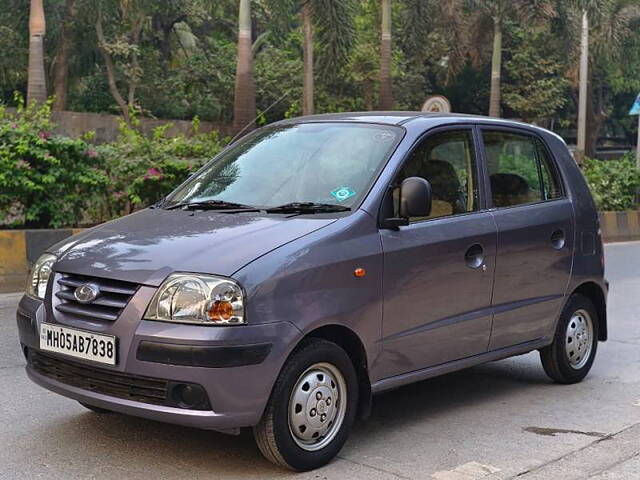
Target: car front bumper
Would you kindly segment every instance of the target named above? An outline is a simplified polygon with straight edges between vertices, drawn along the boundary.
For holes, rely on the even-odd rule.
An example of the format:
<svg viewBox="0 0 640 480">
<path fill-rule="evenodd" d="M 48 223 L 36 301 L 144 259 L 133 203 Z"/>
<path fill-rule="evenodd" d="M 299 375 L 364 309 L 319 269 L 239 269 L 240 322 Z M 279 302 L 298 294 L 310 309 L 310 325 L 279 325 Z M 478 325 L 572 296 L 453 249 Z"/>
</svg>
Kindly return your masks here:
<svg viewBox="0 0 640 480">
<path fill-rule="evenodd" d="M 290 322 L 278 322 L 265 324 L 219 327 L 174 324 L 141 320 L 142 315 L 155 289 L 141 286 L 118 319 L 110 325 L 81 325 L 78 320 L 70 321 L 52 311 L 46 302 L 26 296 L 20 302 L 17 313 L 20 341 L 27 357 L 32 352 L 39 353 L 39 330 L 42 322 L 114 335 L 118 338 L 118 360 L 115 366 L 101 365 L 50 352 L 44 353 L 52 359 L 77 364 L 103 373 L 165 380 L 171 384 L 180 383 L 200 385 L 208 398 L 207 409 L 182 408 L 164 404 L 154 404 L 142 401 L 135 395 L 111 395 L 92 388 L 82 388 L 69 382 L 64 376 L 34 368 L 30 361 L 26 368 L 28 376 L 36 383 L 54 392 L 84 403 L 117 412 L 175 424 L 205 429 L 234 432 L 239 428 L 257 424 L 263 412 L 278 374 L 293 345 L 299 340 L 302 333 Z"/>
</svg>

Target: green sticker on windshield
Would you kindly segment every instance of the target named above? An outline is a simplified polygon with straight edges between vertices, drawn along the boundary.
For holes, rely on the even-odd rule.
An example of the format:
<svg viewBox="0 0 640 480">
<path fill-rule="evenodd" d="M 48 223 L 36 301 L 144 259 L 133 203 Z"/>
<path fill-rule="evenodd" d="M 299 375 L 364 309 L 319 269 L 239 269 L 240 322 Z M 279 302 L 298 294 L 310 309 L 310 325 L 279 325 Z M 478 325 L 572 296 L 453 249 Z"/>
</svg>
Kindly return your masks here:
<svg viewBox="0 0 640 480">
<path fill-rule="evenodd" d="M 348 187 L 339 187 L 339 188 L 331 192 L 331 195 L 335 197 L 338 202 L 342 202 L 355 195 L 357 193 Z"/>
</svg>

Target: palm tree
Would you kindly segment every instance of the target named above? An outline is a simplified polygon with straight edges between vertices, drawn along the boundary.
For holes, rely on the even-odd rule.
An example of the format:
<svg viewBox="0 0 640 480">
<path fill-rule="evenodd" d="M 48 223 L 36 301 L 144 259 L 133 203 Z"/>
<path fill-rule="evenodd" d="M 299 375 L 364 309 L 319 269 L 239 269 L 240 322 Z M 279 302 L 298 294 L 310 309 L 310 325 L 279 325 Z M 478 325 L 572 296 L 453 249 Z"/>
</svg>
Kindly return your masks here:
<svg viewBox="0 0 640 480">
<path fill-rule="evenodd" d="M 46 30 L 46 25 L 43 4 L 43 0 L 31 0 L 30 5 L 29 30 L 29 59 L 28 72 L 27 103 L 33 102 L 42 103 L 46 102 L 47 96 L 44 62 L 44 38 Z"/>
<path fill-rule="evenodd" d="M 576 161 L 579 165 L 583 164 L 586 148 L 586 133 L 587 111 L 588 82 L 589 72 L 589 18 L 587 9 L 583 7 L 581 18 L 582 18 L 581 29 L 580 52 L 579 83 L 578 129 L 577 134 L 577 146 L 575 154 Z"/>
<path fill-rule="evenodd" d="M 299 14 L 303 32 L 303 82 L 302 109 L 304 115 L 314 114 L 314 88 L 316 72 L 316 66 L 320 66 L 320 74 L 325 76 L 334 74 L 337 69 L 347 62 L 348 56 L 355 39 L 355 31 L 354 20 L 357 10 L 355 0 L 268 0 L 267 4 L 273 18 L 270 22 L 275 32 L 281 34 L 291 29 L 293 25 L 287 21 L 293 12 Z M 321 50 L 318 65 L 314 60 L 314 51 L 316 39 Z"/>
<path fill-rule="evenodd" d="M 314 113 L 314 76 L 313 43 L 313 8 L 311 0 L 307 0 L 303 3 L 300 14 L 302 21 L 304 38 L 303 43 L 303 94 L 302 105 L 303 115 L 310 115 Z"/>
<path fill-rule="evenodd" d="M 479 14 L 481 20 L 483 15 L 491 21 L 493 30 L 493 44 L 492 48 L 490 96 L 489 116 L 499 117 L 501 113 L 501 79 L 503 44 L 503 26 L 505 21 L 510 18 L 516 18 L 522 22 L 528 22 L 536 19 L 547 18 L 554 12 L 549 0 L 471 0 L 468 5 Z"/>
<path fill-rule="evenodd" d="M 233 126 L 235 131 L 238 132 L 255 128 L 256 109 L 255 88 L 253 76 L 253 66 L 251 12 L 251 0 L 240 0 L 239 10 L 238 29 L 237 67 L 235 79 L 234 112 Z"/>
<path fill-rule="evenodd" d="M 392 110 L 394 103 L 392 88 L 391 67 L 391 48 L 392 18 L 391 0 L 381 0 L 381 26 L 380 49 L 380 83 L 379 110 Z"/>
</svg>

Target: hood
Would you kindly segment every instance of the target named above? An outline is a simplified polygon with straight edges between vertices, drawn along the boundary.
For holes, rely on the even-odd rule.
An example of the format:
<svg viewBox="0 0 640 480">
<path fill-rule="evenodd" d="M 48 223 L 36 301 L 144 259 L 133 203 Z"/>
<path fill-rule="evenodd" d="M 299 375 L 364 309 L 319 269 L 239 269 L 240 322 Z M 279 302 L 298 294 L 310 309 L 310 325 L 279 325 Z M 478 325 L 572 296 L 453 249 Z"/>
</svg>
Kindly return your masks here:
<svg viewBox="0 0 640 480">
<path fill-rule="evenodd" d="M 229 276 L 253 260 L 285 244 L 334 222 L 335 218 L 310 217 L 302 218 L 298 217 L 288 218 L 278 215 L 266 215 L 258 213 L 225 214 L 213 211 L 197 212 L 178 210 L 147 209 L 91 229 L 54 245 L 49 251 L 57 255 L 59 259 L 55 266 L 55 271 L 116 279 L 154 286 L 160 285 L 167 275 L 176 271 L 215 274 Z"/>
</svg>

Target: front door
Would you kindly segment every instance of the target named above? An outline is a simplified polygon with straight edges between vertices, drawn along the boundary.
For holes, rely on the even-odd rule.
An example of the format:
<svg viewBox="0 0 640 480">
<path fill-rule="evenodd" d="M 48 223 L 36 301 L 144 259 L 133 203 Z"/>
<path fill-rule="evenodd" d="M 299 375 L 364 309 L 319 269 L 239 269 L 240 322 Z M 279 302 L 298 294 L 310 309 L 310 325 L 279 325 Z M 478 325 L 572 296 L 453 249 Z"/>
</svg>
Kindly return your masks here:
<svg viewBox="0 0 640 480">
<path fill-rule="evenodd" d="M 493 297 L 494 317 L 490 351 L 539 339 L 551 334 L 563 302 L 571 271 L 574 240 L 573 207 L 567 197 L 553 157 L 543 141 L 536 136 L 520 131 L 482 128 L 482 135 L 492 194 L 493 212 L 498 230 L 498 256 Z"/>
<path fill-rule="evenodd" d="M 395 183 L 397 186 L 405 178 L 415 176 L 423 177 L 430 182 L 433 193 L 433 206 L 429 218 L 410 218 L 410 224 L 395 230 L 381 230 L 384 259 L 384 281 L 383 350 L 379 364 L 383 378 L 405 373 L 486 352 L 491 328 L 491 300 L 496 250 L 496 225 L 491 213 L 482 208 L 481 178 L 475 150 L 473 129 L 469 127 L 436 131 L 421 142 L 407 158 Z M 392 197 L 397 211 L 397 191 Z"/>
</svg>

